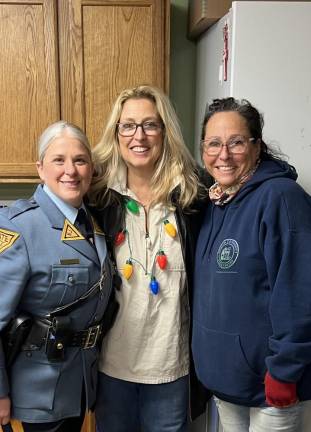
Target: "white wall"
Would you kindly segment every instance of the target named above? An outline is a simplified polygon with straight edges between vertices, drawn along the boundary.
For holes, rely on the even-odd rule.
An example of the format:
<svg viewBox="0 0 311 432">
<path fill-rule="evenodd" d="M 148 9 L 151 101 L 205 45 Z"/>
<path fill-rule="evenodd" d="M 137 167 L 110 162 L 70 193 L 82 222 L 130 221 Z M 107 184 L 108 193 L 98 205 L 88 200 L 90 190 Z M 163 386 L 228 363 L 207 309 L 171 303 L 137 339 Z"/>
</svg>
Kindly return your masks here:
<svg viewBox="0 0 311 432">
<path fill-rule="evenodd" d="M 199 40 L 197 44 L 197 57 L 196 80 L 196 92 L 195 115 L 195 155 L 198 161 L 200 160 L 199 151 L 201 128 L 207 102 L 210 103 L 214 97 L 225 97 L 230 93 L 229 82 L 225 82 L 221 80 L 220 75 L 222 68 L 223 39 L 222 34 L 222 29 L 227 19 L 228 18 L 223 18 L 216 23 L 205 32 Z"/>
<path fill-rule="evenodd" d="M 289 162 L 295 166 L 299 174 L 298 182 L 311 193 L 311 177 L 310 173 L 311 151 L 311 3 L 305 2 L 271 2 L 235 1 L 233 7 L 234 48 L 233 57 L 232 95 L 239 98 L 243 97 L 248 99 L 263 112 L 265 121 L 264 136 L 268 144 L 273 143 L 277 144 L 285 154 L 289 155 Z"/>
</svg>

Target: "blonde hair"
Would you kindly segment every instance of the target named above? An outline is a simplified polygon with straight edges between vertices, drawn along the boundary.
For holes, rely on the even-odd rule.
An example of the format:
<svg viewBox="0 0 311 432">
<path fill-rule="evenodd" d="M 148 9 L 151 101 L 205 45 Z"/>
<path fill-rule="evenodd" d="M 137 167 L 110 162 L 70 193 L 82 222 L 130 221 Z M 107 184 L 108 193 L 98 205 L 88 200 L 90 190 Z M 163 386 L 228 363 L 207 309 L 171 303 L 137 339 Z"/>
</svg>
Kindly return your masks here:
<svg viewBox="0 0 311 432">
<path fill-rule="evenodd" d="M 185 144 L 182 135 L 175 111 L 167 96 L 158 88 L 146 85 L 123 90 L 116 100 L 101 139 L 93 151 L 95 167 L 95 174 L 89 195 L 92 202 L 101 205 L 107 193 L 107 187 L 115 177 L 123 162 L 119 148 L 117 132 L 116 128 L 120 118 L 124 103 L 130 99 L 148 99 L 154 103 L 164 127 L 163 150 L 159 159 L 156 163 L 154 172 L 151 181 L 151 188 L 153 196 L 153 203 L 161 203 L 168 206 L 172 206 L 172 192 L 178 185 L 179 189 L 178 203 L 184 208 L 191 204 L 198 193 L 199 182 L 195 170 L 195 162 Z"/>
</svg>

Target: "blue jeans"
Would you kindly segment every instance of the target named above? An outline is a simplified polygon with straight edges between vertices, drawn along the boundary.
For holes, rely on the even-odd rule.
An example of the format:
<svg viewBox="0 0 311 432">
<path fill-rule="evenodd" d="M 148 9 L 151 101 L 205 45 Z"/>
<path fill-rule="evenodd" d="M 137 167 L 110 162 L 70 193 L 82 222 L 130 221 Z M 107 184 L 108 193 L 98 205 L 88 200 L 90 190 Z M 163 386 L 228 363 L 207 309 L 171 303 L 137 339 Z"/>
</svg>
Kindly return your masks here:
<svg viewBox="0 0 311 432">
<path fill-rule="evenodd" d="M 279 431 L 286 432 L 302 432 L 302 424 L 304 403 L 299 403 L 291 407 L 287 408 L 261 407 L 249 407 L 237 405 L 214 398 L 219 414 L 221 424 L 224 432 L 275 432 Z"/>
<path fill-rule="evenodd" d="M 99 372 L 98 391 L 97 400 L 95 410 L 97 432 L 187 432 L 188 395 L 188 376 L 183 377 L 173 382 L 161 384 L 143 384 L 130 382 L 110 377 Z"/>
</svg>

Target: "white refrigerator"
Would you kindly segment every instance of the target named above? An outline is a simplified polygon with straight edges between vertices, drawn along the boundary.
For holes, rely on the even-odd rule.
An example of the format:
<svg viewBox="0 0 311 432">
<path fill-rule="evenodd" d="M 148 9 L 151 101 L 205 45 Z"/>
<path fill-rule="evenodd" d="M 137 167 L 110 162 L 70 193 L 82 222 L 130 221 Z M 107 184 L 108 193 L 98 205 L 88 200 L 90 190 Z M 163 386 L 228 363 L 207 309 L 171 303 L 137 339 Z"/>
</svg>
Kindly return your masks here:
<svg viewBox="0 0 311 432">
<path fill-rule="evenodd" d="M 246 98 L 263 113 L 265 122 L 264 131 L 264 138 L 267 144 L 277 145 L 288 157 L 291 164 L 295 166 L 298 172 L 298 182 L 311 194 L 311 17 L 311 2 L 299 1 L 237 1 L 232 1 L 232 7 L 228 14 L 207 30 L 200 38 L 197 45 L 197 58 L 195 132 L 196 154 L 199 159 L 199 146 L 201 126 L 206 105 L 214 98 L 232 96 L 238 98 Z"/>
<path fill-rule="evenodd" d="M 237 1 L 233 1 L 229 13 L 202 34 L 197 44 L 196 106 L 195 117 L 195 145 L 196 157 L 200 161 L 199 148 L 202 122 L 206 106 L 212 99 L 230 96 L 247 99 L 264 114 L 264 138 L 266 143 L 278 146 L 298 172 L 298 181 L 311 195 L 311 2 L 299 1 Z M 200 419 L 190 431 L 199 432 L 220 432 L 214 406 L 209 406 L 208 416 Z M 308 406 L 302 432 L 311 432 L 311 402 Z"/>
</svg>

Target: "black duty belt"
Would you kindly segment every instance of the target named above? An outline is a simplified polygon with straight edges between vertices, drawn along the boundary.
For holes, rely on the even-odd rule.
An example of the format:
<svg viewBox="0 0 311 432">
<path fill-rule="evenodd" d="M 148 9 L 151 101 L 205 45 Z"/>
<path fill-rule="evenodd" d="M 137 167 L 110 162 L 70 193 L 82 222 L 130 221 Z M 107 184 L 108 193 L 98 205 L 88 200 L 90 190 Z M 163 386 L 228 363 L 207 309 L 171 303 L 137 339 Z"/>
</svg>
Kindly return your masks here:
<svg viewBox="0 0 311 432">
<path fill-rule="evenodd" d="M 100 278 L 96 283 L 91 286 L 87 292 L 77 299 L 70 303 L 59 307 L 50 312 L 46 317 L 41 318 L 35 317 L 29 334 L 21 348 L 22 351 L 29 351 L 40 350 L 44 345 L 48 358 L 52 361 L 61 361 L 64 357 L 66 347 L 78 347 L 82 349 L 86 349 L 93 348 L 101 338 L 102 330 L 102 324 L 93 325 L 86 329 L 78 331 L 72 329 L 71 319 L 69 314 L 87 301 L 103 289 L 104 283 L 107 276 L 107 272 L 104 268 Z M 105 260 L 105 266 L 109 265 Z"/>
<path fill-rule="evenodd" d="M 44 349 L 48 360 L 52 362 L 60 362 L 65 360 L 66 356 L 66 349 L 70 347 L 77 347 L 81 349 L 89 349 L 100 343 L 107 330 L 107 323 L 97 323 L 83 330 L 76 330 L 71 312 L 82 306 L 104 288 L 107 275 L 111 275 L 110 267 L 110 263 L 105 260 L 105 264 L 100 279 L 95 283 L 81 296 L 68 304 L 57 307 L 44 317 L 32 316 L 23 312 L 18 313 L 11 321 L 7 327 L 6 336 L 3 340 L 6 341 L 5 346 L 7 365 L 12 365 L 20 351 L 34 351 Z M 114 318 L 117 311 L 117 304 L 115 301 L 113 307 L 110 311 L 111 318 Z"/>
<path fill-rule="evenodd" d="M 65 329 L 64 336 L 60 342 L 58 342 L 59 346 L 58 349 L 62 349 L 68 347 L 78 347 L 82 349 L 88 349 L 94 347 L 100 339 L 101 335 L 101 324 L 97 324 L 89 327 L 86 329 L 78 331 L 74 331 L 70 329 Z M 22 351 L 28 351 L 40 350 L 44 345 L 45 347 L 53 332 L 53 321 L 37 319 L 33 323 L 31 330 L 25 342 L 22 347 Z"/>
</svg>

